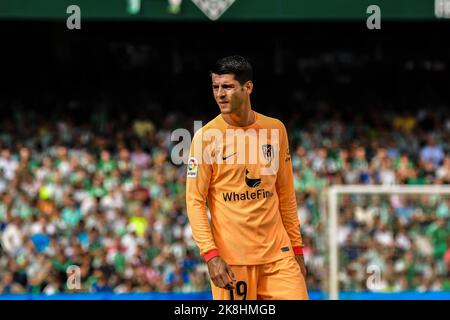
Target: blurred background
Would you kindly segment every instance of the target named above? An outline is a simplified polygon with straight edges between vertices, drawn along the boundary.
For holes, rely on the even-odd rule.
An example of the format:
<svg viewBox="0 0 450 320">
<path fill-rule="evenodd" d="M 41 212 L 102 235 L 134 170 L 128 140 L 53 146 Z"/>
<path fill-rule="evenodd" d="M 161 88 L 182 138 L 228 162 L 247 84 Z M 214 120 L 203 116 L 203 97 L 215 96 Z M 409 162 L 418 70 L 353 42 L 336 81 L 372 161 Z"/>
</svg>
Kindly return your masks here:
<svg viewBox="0 0 450 320">
<path fill-rule="evenodd" d="M 207 268 L 194 243 L 186 215 L 185 196 L 186 166 L 174 164 L 169 156 L 174 145 L 169 136 L 178 127 L 192 131 L 194 120 L 209 121 L 219 113 L 211 92 L 209 69 L 218 58 L 232 54 L 244 55 L 253 63 L 255 79 L 252 107 L 257 111 L 282 120 L 288 129 L 295 179 L 295 186 L 308 270 L 308 286 L 312 299 L 328 299 L 329 281 L 328 209 L 322 202 L 330 185 L 447 185 L 450 181 L 450 28 L 450 0 L 376 1 L 381 11 L 381 30 L 369 30 L 366 25 L 368 1 L 361 1 L 239 0 L 170 1 L 166 0 L 50 1 L 0 0 L 0 222 L 0 299 L 80 298 L 85 299 L 211 299 Z M 339 246 L 338 285 L 341 299 L 450 299 L 450 195 L 351 194 L 339 197 L 337 238 Z M 67 29 L 67 6 L 78 4 L 81 14 L 81 29 Z M 380 268 L 375 287 L 368 285 L 368 265 Z M 69 266 L 79 266 L 79 279 L 73 283 Z"/>
</svg>

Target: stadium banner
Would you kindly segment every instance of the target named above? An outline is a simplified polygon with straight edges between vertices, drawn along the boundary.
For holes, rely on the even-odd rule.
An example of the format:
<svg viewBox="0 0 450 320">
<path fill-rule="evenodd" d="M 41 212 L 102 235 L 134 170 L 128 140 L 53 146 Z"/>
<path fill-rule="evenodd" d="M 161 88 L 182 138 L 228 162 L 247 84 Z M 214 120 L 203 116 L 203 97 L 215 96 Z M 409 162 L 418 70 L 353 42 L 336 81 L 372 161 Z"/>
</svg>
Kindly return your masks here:
<svg viewBox="0 0 450 320">
<path fill-rule="evenodd" d="M 34 0 L 1 0 L 0 5 L 0 19 L 64 19 L 68 17 L 67 8 L 73 5 L 79 6 L 83 18 L 90 19 L 175 21 L 204 21 L 213 20 L 236 21 L 286 21 L 319 20 L 366 20 L 369 13 L 368 8 L 373 5 L 377 5 L 380 9 L 383 19 L 396 20 L 432 20 L 449 16 L 445 13 L 450 7 L 450 0 L 380 0 L 376 1 L 364 0 L 357 1 L 351 0 L 324 0 L 320 1 L 288 0 L 98 0 L 94 1 L 90 0 L 48 0 L 40 1 L 38 6 Z"/>
<path fill-rule="evenodd" d="M 97 301 L 102 300 L 107 301 L 111 300 L 154 301 L 168 300 L 173 301 L 183 300 L 188 301 L 194 300 L 198 301 L 201 300 L 205 301 L 212 300 L 212 296 L 211 292 L 175 293 L 150 292 L 148 293 L 128 293 L 124 294 L 104 293 L 75 293 L 41 294 L 0 294 L 0 300 L 55 300 L 59 301 L 66 300 L 86 300 Z M 375 292 L 367 291 L 365 292 L 339 291 L 339 300 L 450 300 L 450 291 L 435 291 L 423 292 L 413 291 L 391 292 Z M 310 300 L 328 300 L 328 294 L 322 291 L 309 291 L 309 296 Z"/>
</svg>

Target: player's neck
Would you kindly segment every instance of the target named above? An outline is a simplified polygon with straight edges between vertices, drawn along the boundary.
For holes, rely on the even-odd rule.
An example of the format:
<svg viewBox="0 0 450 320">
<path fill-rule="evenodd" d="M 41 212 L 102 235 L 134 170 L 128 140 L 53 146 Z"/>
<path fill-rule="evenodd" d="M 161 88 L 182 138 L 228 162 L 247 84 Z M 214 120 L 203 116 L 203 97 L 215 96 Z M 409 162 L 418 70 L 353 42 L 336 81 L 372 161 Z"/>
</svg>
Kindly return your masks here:
<svg viewBox="0 0 450 320">
<path fill-rule="evenodd" d="M 245 108 L 244 108 L 239 112 L 232 113 L 228 114 L 222 114 L 223 119 L 230 125 L 238 127 L 246 127 L 251 125 L 255 122 L 256 118 L 256 116 L 250 105 Z"/>
</svg>

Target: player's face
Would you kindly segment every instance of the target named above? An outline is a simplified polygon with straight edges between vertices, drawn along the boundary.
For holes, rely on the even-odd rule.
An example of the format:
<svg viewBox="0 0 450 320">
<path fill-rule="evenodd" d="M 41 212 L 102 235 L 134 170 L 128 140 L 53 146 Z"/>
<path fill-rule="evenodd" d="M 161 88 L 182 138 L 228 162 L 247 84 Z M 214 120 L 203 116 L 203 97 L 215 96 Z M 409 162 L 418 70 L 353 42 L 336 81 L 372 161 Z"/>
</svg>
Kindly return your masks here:
<svg viewBox="0 0 450 320">
<path fill-rule="evenodd" d="M 250 81 L 243 85 L 242 85 L 235 79 L 233 74 L 224 74 L 222 75 L 212 74 L 212 82 L 213 94 L 222 114 L 235 113 L 247 103 L 249 99 L 249 95 L 251 91 L 251 85 Z"/>
</svg>

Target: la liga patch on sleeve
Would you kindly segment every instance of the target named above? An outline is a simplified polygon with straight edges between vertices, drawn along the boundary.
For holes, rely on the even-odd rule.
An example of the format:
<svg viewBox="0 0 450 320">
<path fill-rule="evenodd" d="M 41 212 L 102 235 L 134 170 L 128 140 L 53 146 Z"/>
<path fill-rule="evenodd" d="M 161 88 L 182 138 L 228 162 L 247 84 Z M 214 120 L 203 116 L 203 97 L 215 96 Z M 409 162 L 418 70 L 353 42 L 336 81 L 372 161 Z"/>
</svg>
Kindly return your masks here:
<svg viewBox="0 0 450 320">
<path fill-rule="evenodd" d="M 195 178 L 197 177 L 198 167 L 198 160 L 194 157 L 190 157 L 188 161 L 187 177 L 190 178 Z"/>
</svg>

